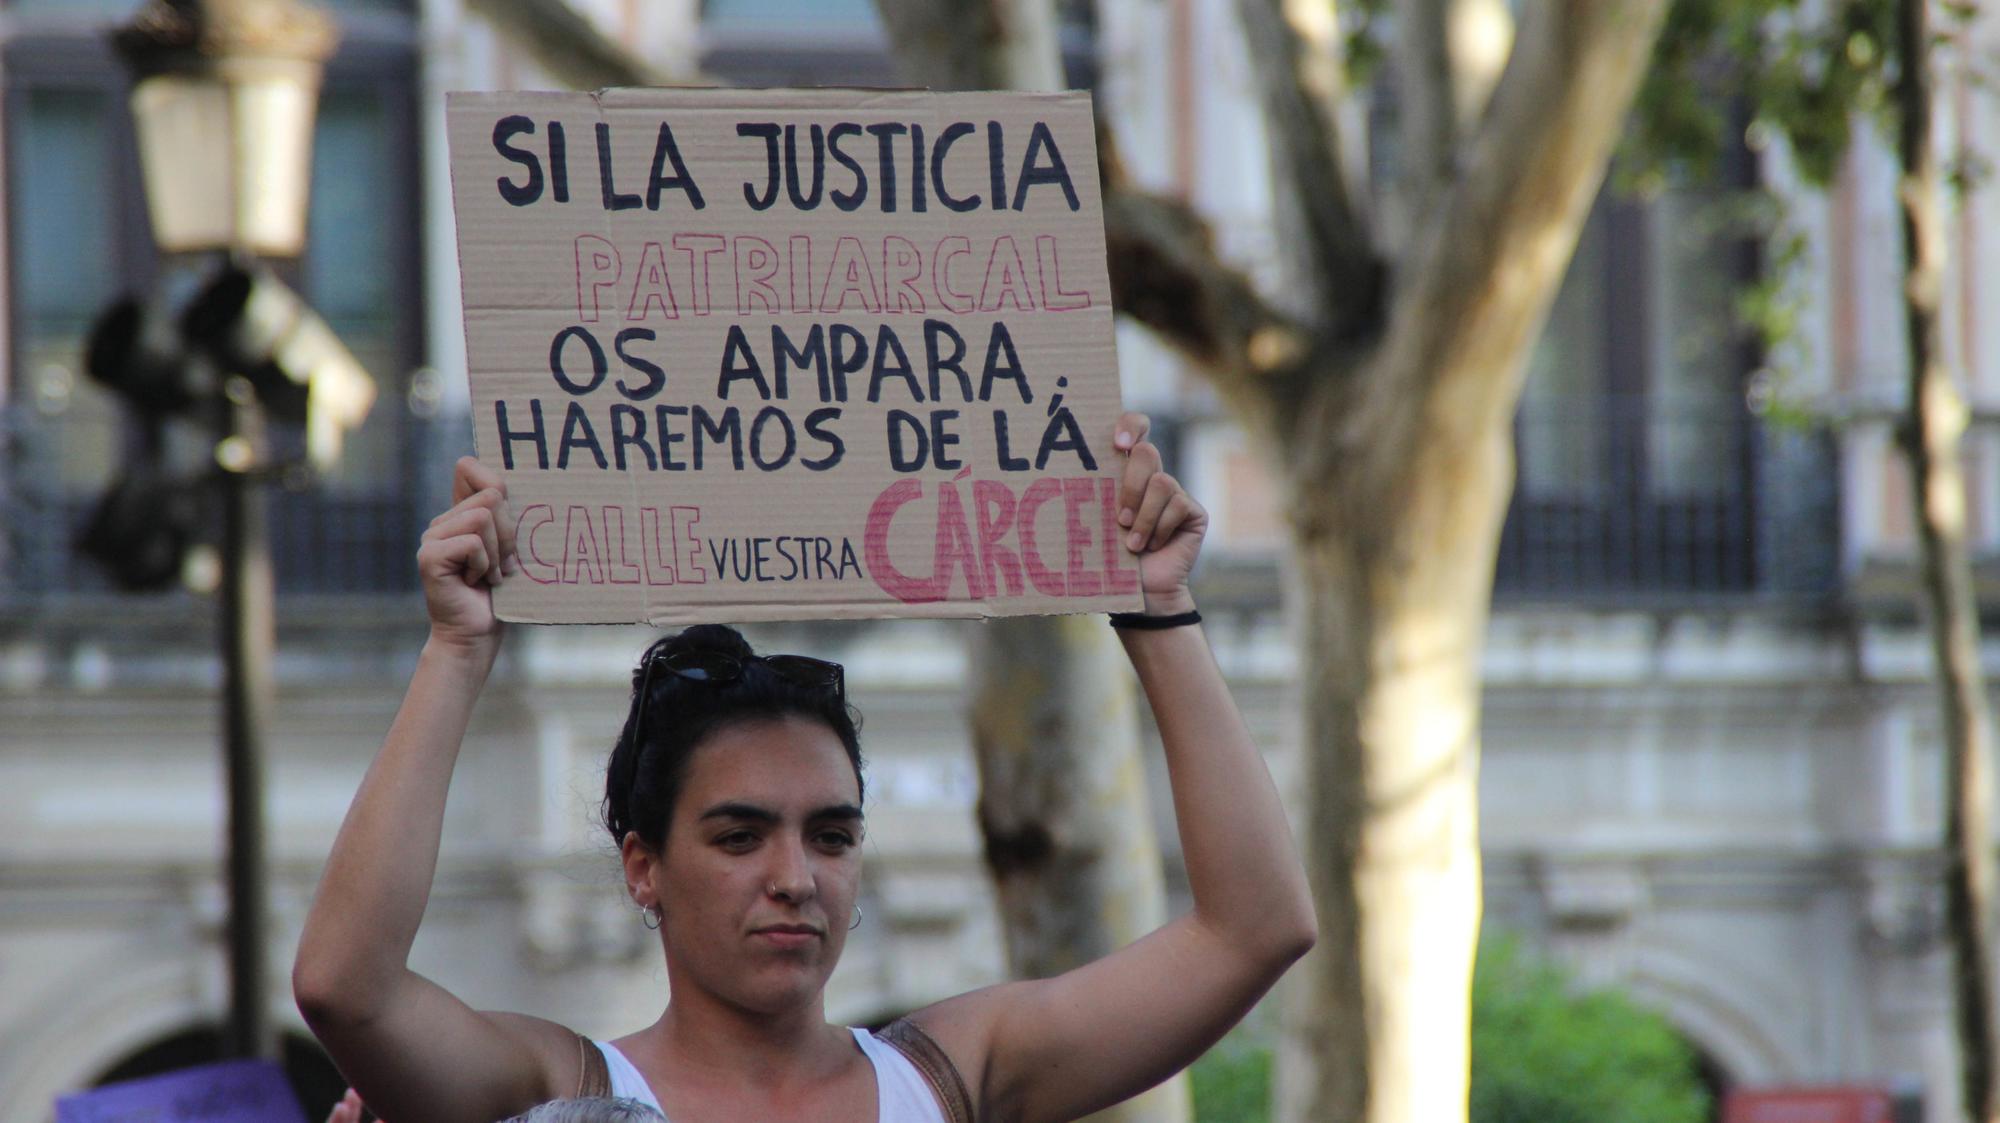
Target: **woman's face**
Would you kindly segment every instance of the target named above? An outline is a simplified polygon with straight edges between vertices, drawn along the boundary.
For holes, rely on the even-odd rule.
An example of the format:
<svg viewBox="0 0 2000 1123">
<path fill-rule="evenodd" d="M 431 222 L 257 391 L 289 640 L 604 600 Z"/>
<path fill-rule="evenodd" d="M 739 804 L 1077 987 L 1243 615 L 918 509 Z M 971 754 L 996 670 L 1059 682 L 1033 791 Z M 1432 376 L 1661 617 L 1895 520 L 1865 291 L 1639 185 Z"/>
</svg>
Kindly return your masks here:
<svg viewBox="0 0 2000 1123">
<path fill-rule="evenodd" d="M 641 905 L 658 904 L 671 982 L 678 994 L 690 985 L 739 1008 L 771 1014 L 817 999 L 843 948 L 858 891 L 862 824 L 859 786 L 840 739 L 823 723 L 794 717 L 731 725 L 705 739 L 691 754 L 662 854 L 655 856 L 627 843 L 627 876 Z"/>
</svg>

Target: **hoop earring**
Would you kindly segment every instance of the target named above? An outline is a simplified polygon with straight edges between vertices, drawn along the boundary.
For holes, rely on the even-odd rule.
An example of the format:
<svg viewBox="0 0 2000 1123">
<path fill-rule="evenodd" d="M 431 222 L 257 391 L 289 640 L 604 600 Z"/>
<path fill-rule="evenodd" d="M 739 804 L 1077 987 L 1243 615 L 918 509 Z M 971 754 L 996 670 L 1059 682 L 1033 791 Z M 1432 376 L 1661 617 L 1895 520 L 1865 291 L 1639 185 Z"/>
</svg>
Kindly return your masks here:
<svg viewBox="0 0 2000 1123">
<path fill-rule="evenodd" d="M 861 908 L 858 904 L 855 906 L 853 919 L 848 927 L 850 931 L 858 928 L 863 919 L 863 913 Z"/>
<path fill-rule="evenodd" d="M 642 925 L 649 930 L 656 931 L 661 927 L 663 917 L 657 907 L 647 906 L 641 908 L 642 918 Z"/>
</svg>

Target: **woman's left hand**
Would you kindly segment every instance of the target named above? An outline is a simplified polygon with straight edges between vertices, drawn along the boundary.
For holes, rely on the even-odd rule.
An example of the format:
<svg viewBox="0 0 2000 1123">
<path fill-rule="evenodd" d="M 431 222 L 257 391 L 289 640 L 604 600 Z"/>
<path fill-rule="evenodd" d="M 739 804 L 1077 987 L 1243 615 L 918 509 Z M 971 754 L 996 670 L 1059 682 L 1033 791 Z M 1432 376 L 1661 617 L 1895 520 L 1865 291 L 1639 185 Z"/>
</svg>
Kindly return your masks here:
<svg viewBox="0 0 2000 1123">
<path fill-rule="evenodd" d="M 1208 514 L 1172 476 L 1163 471 L 1160 450 L 1147 439 L 1151 423 L 1145 414 L 1128 412 L 1120 416 L 1114 435 L 1114 446 L 1126 457 L 1119 490 L 1120 520 L 1126 549 L 1138 555 L 1146 612 L 1160 614 L 1180 613 L 1194 608 L 1187 582 L 1209 523 Z"/>
</svg>

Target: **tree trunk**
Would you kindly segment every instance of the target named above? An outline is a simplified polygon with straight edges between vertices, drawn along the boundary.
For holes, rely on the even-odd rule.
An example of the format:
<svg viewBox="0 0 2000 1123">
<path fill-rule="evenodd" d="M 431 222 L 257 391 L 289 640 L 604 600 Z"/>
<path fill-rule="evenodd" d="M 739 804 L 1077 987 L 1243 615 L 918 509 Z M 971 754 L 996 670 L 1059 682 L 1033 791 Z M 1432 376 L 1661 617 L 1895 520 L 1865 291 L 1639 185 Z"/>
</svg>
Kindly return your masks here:
<svg viewBox="0 0 2000 1123">
<path fill-rule="evenodd" d="M 1899 89 L 1901 178 L 1899 186 L 1907 270 L 1904 288 L 1909 355 L 1910 395 L 1902 442 L 1911 464 L 1921 557 L 1922 591 L 1939 682 L 1945 740 L 1947 919 L 1954 971 L 1953 992 L 1965 1116 L 1976 1123 L 1993 1123 L 2000 1115 L 1994 1068 L 1995 1032 L 1990 961 L 1993 872 L 1989 811 L 1992 728 L 1980 670 L 1977 608 L 1965 538 L 1966 496 L 1958 444 L 1969 415 L 1943 360 L 1939 313 L 1945 244 L 1936 157 L 1933 144 L 1927 0 L 1899 0 L 1899 38 L 1903 49 Z"/>
<path fill-rule="evenodd" d="M 1165 895 L 1160 857 L 1149 810 L 1133 688 L 1111 630 L 1094 615 L 1001 619 L 978 625 L 972 648 L 970 721 L 980 773 L 979 821 L 998 897 L 1010 970 L 1015 977 L 1045 978 L 1078 967 L 1150 932 L 1165 920 Z M 1142 1096 L 1091 1117 L 1105 1123 L 1179 1123 L 1190 1118 L 1185 1080 L 1180 1076 Z"/>
<path fill-rule="evenodd" d="M 1298 543 L 1305 681 L 1316 685 L 1306 696 L 1304 778 L 1309 815 L 1302 827 L 1320 924 L 1320 943 L 1293 978 L 1279 1096 L 1282 1119 L 1336 1123 L 1405 1123 L 1464 1119 L 1467 1099 L 1470 985 L 1481 911 L 1477 810 L 1479 660 L 1489 609 L 1493 559 L 1511 488 L 1512 450 L 1506 431 L 1494 428 L 1443 464 L 1417 471 L 1401 501 L 1349 490 L 1325 497 L 1327 532 Z"/>
</svg>

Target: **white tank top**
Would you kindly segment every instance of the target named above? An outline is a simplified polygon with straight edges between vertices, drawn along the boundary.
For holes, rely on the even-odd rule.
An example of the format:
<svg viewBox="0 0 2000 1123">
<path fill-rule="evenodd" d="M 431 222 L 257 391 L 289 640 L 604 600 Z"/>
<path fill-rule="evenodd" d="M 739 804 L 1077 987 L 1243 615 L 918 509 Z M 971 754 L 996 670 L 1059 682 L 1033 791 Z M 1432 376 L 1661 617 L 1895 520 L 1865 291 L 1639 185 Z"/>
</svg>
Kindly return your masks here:
<svg viewBox="0 0 2000 1123">
<path fill-rule="evenodd" d="M 865 1029 L 853 1026 L 850 1031 L 873 1067 L 878 1091 L 877 1123 L 947 1123 L 944 1113 L 929 1085 L 917 1068 L 896 1048 L 878 1040 Z M 616 1046 L 610 1042 L 594 1042 L 606 1061 L 613 1096 L 632 1099 L 660 1110 L 659 1103 L 643 1076 Z"/>
</svg>

